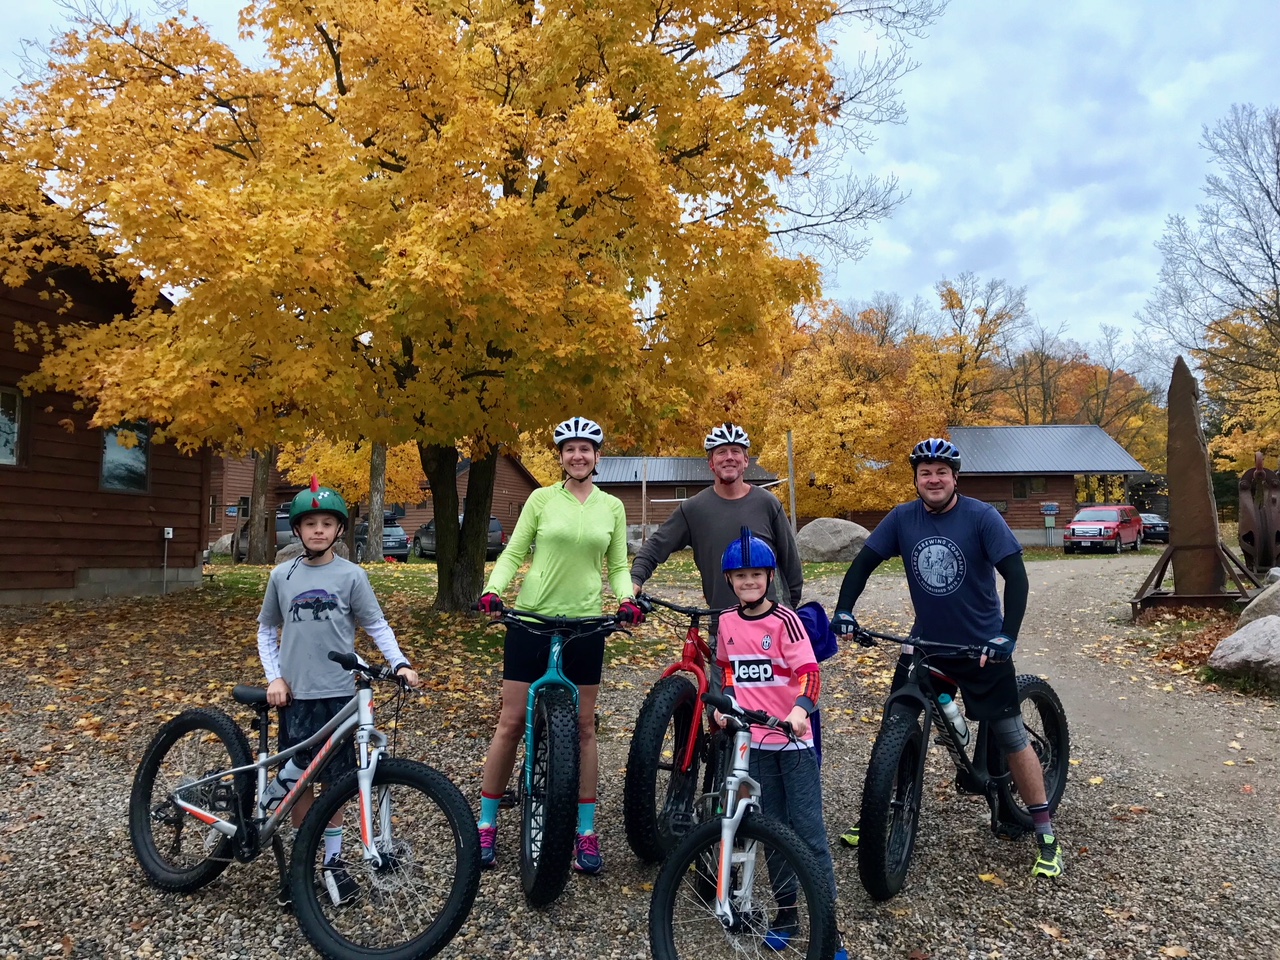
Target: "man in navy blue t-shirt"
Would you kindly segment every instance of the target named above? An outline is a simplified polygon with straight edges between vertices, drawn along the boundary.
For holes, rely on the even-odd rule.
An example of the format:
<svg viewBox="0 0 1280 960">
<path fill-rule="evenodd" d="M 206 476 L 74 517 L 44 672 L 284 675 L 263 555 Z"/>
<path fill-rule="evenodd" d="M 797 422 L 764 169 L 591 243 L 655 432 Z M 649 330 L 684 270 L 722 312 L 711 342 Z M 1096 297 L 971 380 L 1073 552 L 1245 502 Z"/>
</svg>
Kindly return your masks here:
<svg viewBox="0 0 1280 960">
<path fill-rule="evenodd" d="M 1022 720 L 1012 656 L 1027 603 L 1028 583 L 1020 545 L 1001 516 L 990 504 L 960 495 L 956 489 L 961 453 L 948 439 L 931 438 L 918 443 L 910 455 L 919 499 L 895 507 L 874 530 L 844 577 L 832 625 L 839 635 L 855 635 L 858 627 L 852 611 L 874 568 L 892 556 L 902 556 L 916 618 L 910 635 L 922 642 L 982 648 L 977 667 L 970 658 L 933 658 L 959 686 L 968 717 L 990 721 L 1015 782 L 1033 818 L 1037 836 L 1037 859 L 1032 871 L 1034 876 L 1057 877 L 1063 870 L 1062 850 L 1053 830 L 1040 763 L 1028 740 Z M 1004 610 L 996 590 L 996 571 L 1005 581 Z M 857 846 L 857 826 L 840 838 L 847 844 Z M 903 681 L 906 668 L 901 660 L 895 676 L 894 689 Z"/>
</svg>

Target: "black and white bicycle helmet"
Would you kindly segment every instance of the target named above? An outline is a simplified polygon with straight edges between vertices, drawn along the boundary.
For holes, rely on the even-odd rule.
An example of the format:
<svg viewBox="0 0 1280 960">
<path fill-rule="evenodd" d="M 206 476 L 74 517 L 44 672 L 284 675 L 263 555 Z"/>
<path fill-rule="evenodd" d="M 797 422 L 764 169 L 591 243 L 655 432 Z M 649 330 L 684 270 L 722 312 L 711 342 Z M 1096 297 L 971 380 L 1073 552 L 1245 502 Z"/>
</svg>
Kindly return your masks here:
<svg viewBox="0 0 1280 960">
<path fill-rule="evenodd" d="M 708 453 L 719 447 L 729 445 L 738 445 L 749 450 L 750 446 L 750 439 L 745 430 L 736 424 L 724 423 L 714 427 L 705 439 L 704 448 Z"/>
<path fill-rule="evenodd" d="M 574 417 L 564 421 L 555 427 L 553 435 L 554 443 L 558 450 L 565 442 L 575 439 L 584 439 L 591 442 L 598 450 L 604 441 L 604 435 L 601 427 L 595 422 L 584 417 Z"/>
<path fill-rule="evenodd" d="M 940 462 L 949 465 L 953 472 L 959 473 L 961 465 L 961 454 L 958 448 L 948 440 L 941 438 L 929 438 L 918 443 L 913 449 L 910 455 L 909 460 L 913 468 L 921 463 L 932 462 Z"/>
</svg>

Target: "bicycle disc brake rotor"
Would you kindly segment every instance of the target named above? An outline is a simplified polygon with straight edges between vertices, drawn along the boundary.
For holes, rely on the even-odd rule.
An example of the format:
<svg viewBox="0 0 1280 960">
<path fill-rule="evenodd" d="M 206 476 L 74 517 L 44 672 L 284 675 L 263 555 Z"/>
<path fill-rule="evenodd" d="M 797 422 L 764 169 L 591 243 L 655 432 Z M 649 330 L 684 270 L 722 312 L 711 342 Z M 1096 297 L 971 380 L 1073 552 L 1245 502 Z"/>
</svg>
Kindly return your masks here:
<svg viewBox="0 0 1280 960">
<path fill-rule="evenodd" d="M 379 851 L 383 860 L 382 867 L 376 867 L 367 862 L 362 865 L 367 873 L 366 880 L 371 888 L 380 893 L 391 893 L 413 888 L 419 870 L 412 848 L 408 841 L 396 838 L 386 851 L 379 843 Z"/>
</svg>

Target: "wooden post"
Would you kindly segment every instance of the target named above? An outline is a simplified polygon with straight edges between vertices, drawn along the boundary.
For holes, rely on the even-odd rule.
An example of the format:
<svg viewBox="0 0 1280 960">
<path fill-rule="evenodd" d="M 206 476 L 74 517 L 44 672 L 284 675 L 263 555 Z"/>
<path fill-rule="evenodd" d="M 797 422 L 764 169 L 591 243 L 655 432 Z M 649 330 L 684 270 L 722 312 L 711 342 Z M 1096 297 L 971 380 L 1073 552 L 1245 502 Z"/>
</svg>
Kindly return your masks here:
<svg viewBox="0 0 1280 960">
<path fill-rule="evenodd" d="M 790 513 L 790 521 L 793 533 L 797 532 L 795 481 L 795 468 L 792 431 L 788 428 L 787 435 L 788 478 Z"/>
<path fill-rule="evenodd" d="M 647 505 L 648 501 L 647 494 L 647 456 L 642 456 L 641 497 L 641 522 L 642 530 L 641 539 L 642 543 L 647 542 Z"/>
</svg>

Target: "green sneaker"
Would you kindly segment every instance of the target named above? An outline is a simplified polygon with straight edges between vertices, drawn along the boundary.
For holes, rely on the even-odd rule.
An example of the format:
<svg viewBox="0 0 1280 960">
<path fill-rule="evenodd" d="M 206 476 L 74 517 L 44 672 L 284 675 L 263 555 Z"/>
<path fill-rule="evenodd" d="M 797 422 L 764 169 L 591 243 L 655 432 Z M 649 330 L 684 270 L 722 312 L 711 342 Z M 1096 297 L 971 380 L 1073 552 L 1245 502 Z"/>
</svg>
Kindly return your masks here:
<svg viewBox="0 0 1280 960">
<path fill-rule="evenodd" d="M 854 825 L 838 837 L 840 843 L 847 847 L 854 848 L 858 847 L 860 836 L 860 823 Z"/>
<path fill-rule="evenodd" d="M 1031 874 L 1036 877 L 1054 878 L 1060 876 L 1063 870 L 1063 859 L 1060 844 L 1052 834 L 1045 834 L 1037 836 L 1038 850 L 1038 855 Z"/>
</svg>

